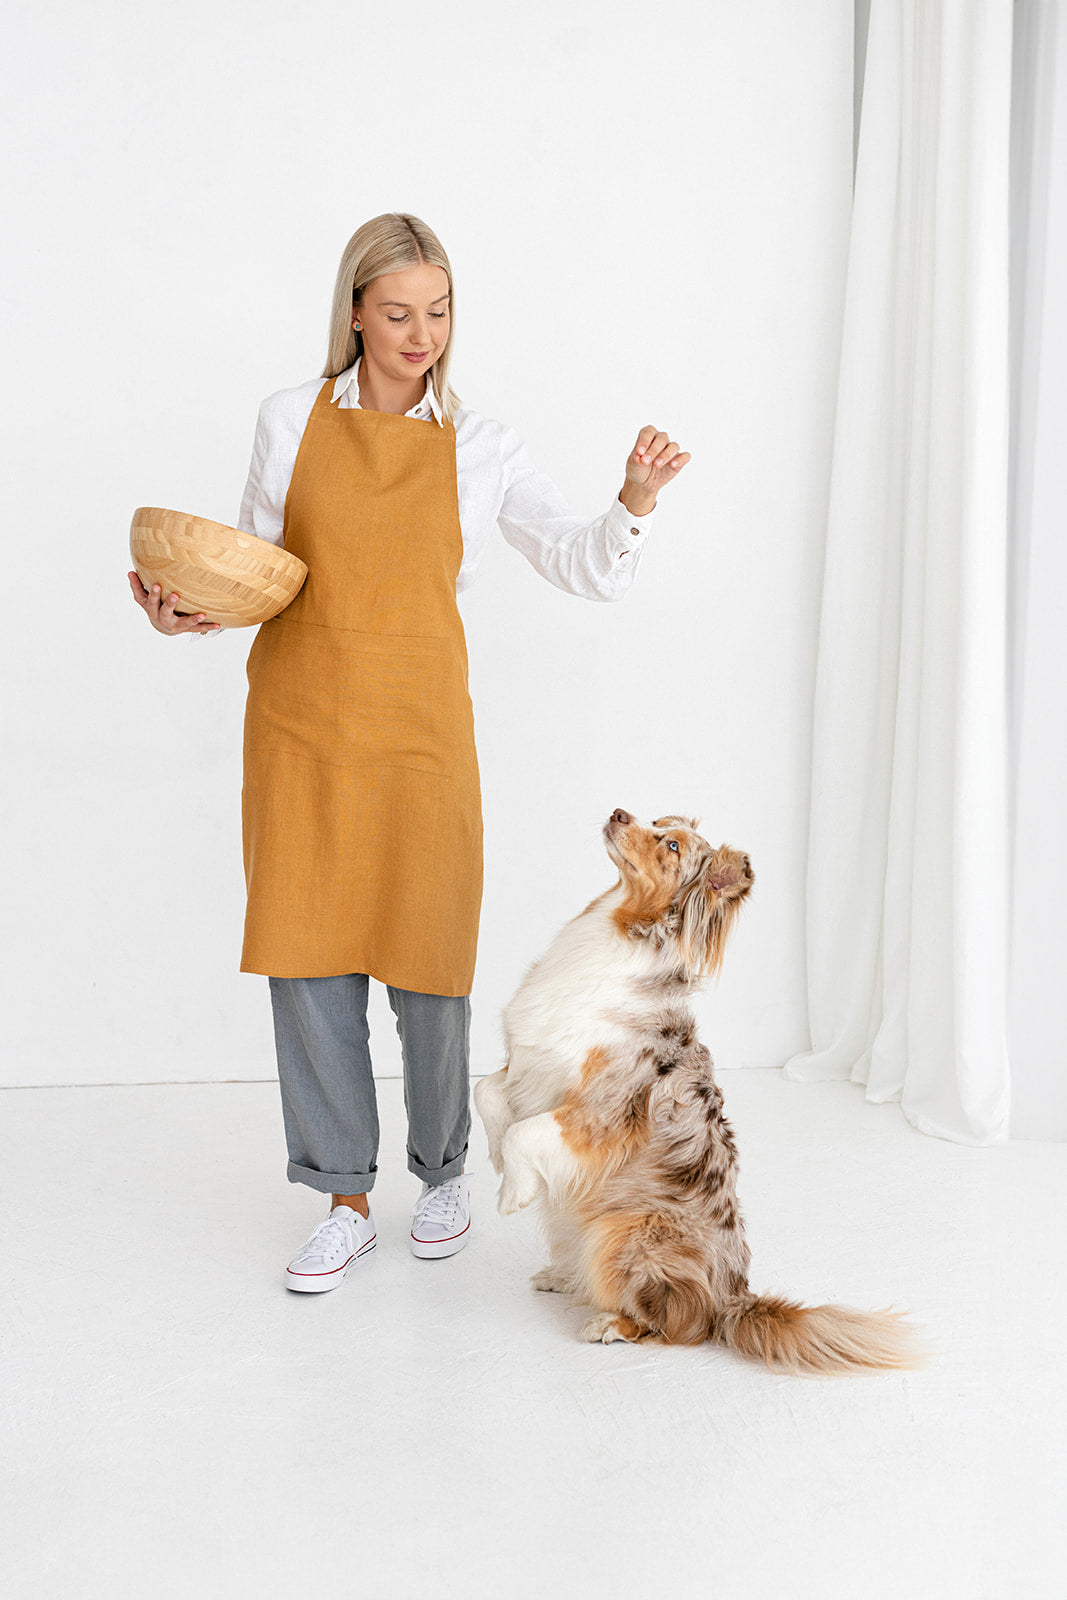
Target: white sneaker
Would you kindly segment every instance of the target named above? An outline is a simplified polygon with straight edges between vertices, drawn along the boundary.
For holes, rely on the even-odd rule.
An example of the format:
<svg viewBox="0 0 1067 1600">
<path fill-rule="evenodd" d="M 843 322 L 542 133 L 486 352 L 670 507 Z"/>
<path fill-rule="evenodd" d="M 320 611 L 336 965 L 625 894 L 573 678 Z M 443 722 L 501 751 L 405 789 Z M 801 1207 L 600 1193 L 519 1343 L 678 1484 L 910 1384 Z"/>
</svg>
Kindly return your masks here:
<svg viewBox="0 0 1067 1600">
<path fill-rule="evenodd" d="M 333 1208 L 329 1217 L 317 1225 L 303 1246 L 286 1268 L 285 1280 L 287 1288 L 302 1292 L 320 1292 L 334 1288 L 342 1282 L 352 1264 L 371 1253 L 376 1245 L 376 1232 L 372 1215 L 365 1219 L 361 1214 L 343 1204 Z"/>
<path fill-rule="evenodd" d="M 469 1175 L 461 1174 L 437 1186 L 432 1186 L 424 1182 L 422 1192 L 414 1207 L 411 1234 L 411 1250 L 416 1256 L 426 1258 L 449 1256 L 465 1246 L 469 1238 L 470 1220 Z"/>
</svg>

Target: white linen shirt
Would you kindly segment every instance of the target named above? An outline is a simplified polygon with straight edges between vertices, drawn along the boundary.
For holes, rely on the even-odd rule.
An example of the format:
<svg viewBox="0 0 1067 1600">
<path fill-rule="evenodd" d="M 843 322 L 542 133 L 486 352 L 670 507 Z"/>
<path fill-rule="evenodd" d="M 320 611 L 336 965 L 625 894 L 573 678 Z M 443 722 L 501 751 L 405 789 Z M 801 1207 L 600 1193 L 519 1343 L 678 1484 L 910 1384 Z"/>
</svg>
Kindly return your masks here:
<svg viewBox="0 0 1067 1600">
<path fill-rule="evenodd" d="M 535 469 L 516 430 L 461 406 L 455 414 L 458 503 L 464 553 L 455 588 L 459 593 L 472 584 L 496 524 L 508 543 L 520 551 L 537 571 L 563 591 L 589 599 L 620 600 L 632 583 L 655 511 L 636 517 L 616 498 L 605 513 L 591 521 L 574 514 L 556 484 Z M 324 379 L 318 378 L 268 396 L 259 409 L 251 462 L 237 525 L 244 531 L 282 545 L 285 499 L 303 433 Z M 358 361 L 335 378 L 330 401 L 342 408 L 359 408 Z M 443 426 L 439 404 L 428 377 L 424 397 L 405 415 Z"/>
</svg>

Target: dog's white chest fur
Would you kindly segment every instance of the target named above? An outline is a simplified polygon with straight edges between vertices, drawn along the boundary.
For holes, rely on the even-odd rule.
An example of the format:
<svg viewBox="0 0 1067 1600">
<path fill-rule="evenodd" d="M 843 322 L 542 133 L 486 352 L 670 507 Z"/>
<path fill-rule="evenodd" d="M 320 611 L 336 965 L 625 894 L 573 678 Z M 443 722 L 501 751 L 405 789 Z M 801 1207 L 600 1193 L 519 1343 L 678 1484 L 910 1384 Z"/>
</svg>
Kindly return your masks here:
<svg viewBox="0 0 1067 1600">
<path fill-rule="evenodd" d="M 515 1115 L 522 1118 L 559 1105 L 592 1050 L 625 1043 L 633 1015 L 632 984 L 646 972 L 649 958 L 640 943 L 622 937 L 611 916 L 620 896 L 613 892 L 565 926 L 542 957 L 532 966 L 503 1014 L 508 1057 L 507 1091 Z"/>
</svg>

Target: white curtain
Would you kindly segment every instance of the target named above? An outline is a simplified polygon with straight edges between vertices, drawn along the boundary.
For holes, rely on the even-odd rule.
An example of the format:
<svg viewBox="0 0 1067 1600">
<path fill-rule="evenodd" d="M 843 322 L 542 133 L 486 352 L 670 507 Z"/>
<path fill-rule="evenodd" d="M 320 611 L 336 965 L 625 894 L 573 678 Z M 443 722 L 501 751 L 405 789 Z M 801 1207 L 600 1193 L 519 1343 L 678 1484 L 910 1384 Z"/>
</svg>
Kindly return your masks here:
<svg viewBox="0 0 1067 1600">
<path fill-rule="evenodd" d="M 817 669 L 807 901 L 808 991 L 812 1049 L 785 1065 L 790 1079 L 848 1078 L 865 1083 L 870 1101 L 900 1100 L 907 1119 L 924 1132 L 975 1145 L 1006 1138 L 1009 1088 L 1005 1034 L 1007 949 L 1005 654 L 1008 415 L 1008 192 L 1012 34 L 1012 0 L 871 0 L 841 358 Z"/>
<path fill-rule="evenodd" d="M 1016 0 L 1013 58 L 1012 115 L 1012 316 L 1013 442 L 1009 504 L 1012 525 L 1009 616 L 1012 839 L 1011 880 L 1013 901 L 1009 1029 L 1012 1082 L 1012 1137 L 1067 1140 L 1067 1056 L 1062 997 L 1067 964 L 1067 675 L 1067 543 L 1064 508 L 1067 504 L 1067 15 L 1058 0 Z"/>
</svg>

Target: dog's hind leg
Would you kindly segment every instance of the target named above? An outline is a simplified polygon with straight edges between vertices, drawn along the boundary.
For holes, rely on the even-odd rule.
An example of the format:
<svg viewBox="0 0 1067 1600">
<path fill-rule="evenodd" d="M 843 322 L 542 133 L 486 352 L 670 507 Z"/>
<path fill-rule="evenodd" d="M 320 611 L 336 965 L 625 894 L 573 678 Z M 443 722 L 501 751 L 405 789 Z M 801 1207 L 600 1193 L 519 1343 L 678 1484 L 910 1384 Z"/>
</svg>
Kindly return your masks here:
<svg viewBox="0 0 1067 1600">
<path fill-rule="evenodd" d="M 505 1065 L 503 1069 L 480 1080 L 474 1086 L 474 1101 L 486 1131 L 490 1161 L 497 1172 L 502 1174 L 501 1149 L 504 1135 L 514 1119 L 506 1089 L 508 1069 Z"/>
<path fill-rule="evenodd" d="M 530 1280 L 532 1286 L 538 1291 L 559 1293 L 563 1294 L 572 1292 L 573 1287 L 571 1279 L 556 1267 L 550 1264 L 534 1273 Z"/>
<path fill-rule="evenodd" d="M 653 1330 L 668 1343 L 702 1344 L 708 1337 L 714 1305 L 707 1265 L 690 1242 L 679 1219 L 663 1213 L 619 1212 L 600 1218 L 595 1227 L 596 1241 L 590 1256 L 590 1299 L 601 1315 L 592 1319 L 582 1334 L 584 1340 L 609 1342 L 640 1337 Z"/>
<path fill-rule="evenodd" d="M 501 1152 L 503 1179 L 498 1200 L 498 1209 L 503 1216 L 523 1209 L 537 1198 L 543 1182 L 550 1195 L 556 1188 L 567 1185 L 579 1175 L 579 1166 L 564 1141 L 555 1113 L 548 1112 L 512 1123 L 504 1135 Z"/>
<path fill-rule="evenodd" d="M 620 1251 L 620 1241 L 625 1239 L 630 1226 L 639 1222 L 637 1217 L 624 1218 L 621 1229 L 617 1229 L 611 1222 L 602 1220 L 595 1230 L 599 1236 L 589 1262 L 589 1279 L 590 1297 L 598 1310 L 583 1327 L 579 1336 L 583 1342 L 635 1342 L 657 1331 L 647 1321 L 634 1313 L 636 1308 L 628 1303 L 630 1262 L 624 1263 L 625 1245 Z"/>
<path fill-rule="evenodd" d="M 581 1332 L 580 1339 L 586 1342 L 601 1342 L 606 1344 L 619 1341 L 636 1342 L 651 1335 L 654 1330 L 622 1314 L 611 1312 L 597 1313 L 586 1323 Z"/>
</svg>

